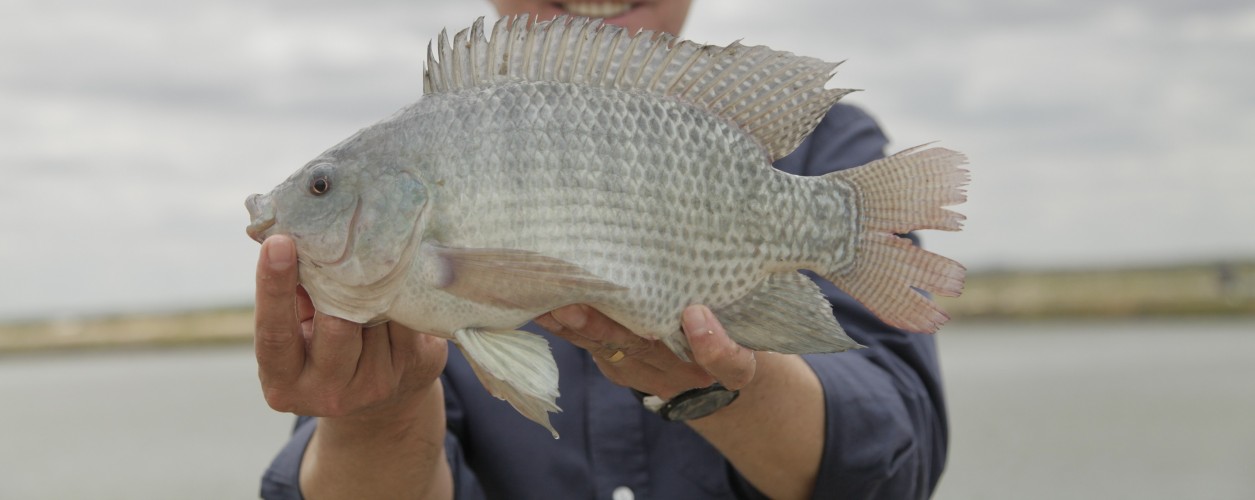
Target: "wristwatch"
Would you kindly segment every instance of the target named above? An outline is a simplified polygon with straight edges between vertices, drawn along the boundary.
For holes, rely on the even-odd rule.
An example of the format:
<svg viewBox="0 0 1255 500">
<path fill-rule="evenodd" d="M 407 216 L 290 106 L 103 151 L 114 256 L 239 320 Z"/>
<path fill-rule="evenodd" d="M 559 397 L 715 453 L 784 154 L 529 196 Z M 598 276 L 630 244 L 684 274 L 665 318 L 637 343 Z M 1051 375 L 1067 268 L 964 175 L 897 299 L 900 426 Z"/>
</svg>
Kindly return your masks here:
<svg viewBox="0 0 1255 500">
<path fill-rule="evenodd" d="M 739 395 L 739 390 L 730 390 L 717 382 L 708 387 L 691 389 L 677 395 L 669 400 L 665 401 L 658 397 L 633 389 L 632 392 L 639 398 L 647 409 L 659 415 L 667 421 L 685 421 L 705 417 L 726 406 L 735 400 Z"/>
</svg>

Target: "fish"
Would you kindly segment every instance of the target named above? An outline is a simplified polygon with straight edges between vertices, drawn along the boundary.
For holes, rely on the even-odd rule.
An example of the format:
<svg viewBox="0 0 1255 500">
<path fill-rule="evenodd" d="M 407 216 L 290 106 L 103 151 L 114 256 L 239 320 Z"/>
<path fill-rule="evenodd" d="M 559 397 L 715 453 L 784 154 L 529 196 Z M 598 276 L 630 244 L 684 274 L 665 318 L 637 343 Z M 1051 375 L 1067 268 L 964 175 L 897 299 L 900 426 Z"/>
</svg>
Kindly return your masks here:
<svg viewBox="0 0 1255 500">
<path fill-rule="evenodd" d="M 319 311 L 363 324 L 390 321 L 449 340 L 463 351 L 486 390 L 559 437 L 548 416 L 559 411 L 558 371 L 546 339 L 518 328 L 544 313 L 569 304 L 587 304 L 641 336 L 661 342 L 686 361 L 690 352 L 679 321 L 686 305 L 710 306 L 734 342 L 751 349 L 791 354 L 838 352 L 862 347 L 844 332 L 816 283 L 798 270 L 810 270 L 852 295 L 890 326 L 932 334 L 949 318 L 930 297 L 961 294 L 965 270 L 961 264 L 917 247 L 899 235 L 920 229 L 960 230 L 964 216 L 946 207 L 966 201 L 966 156 L 934 145 L 913 148 L 858 167 L 815 177 L 795 176 L 772 168 L 772 162 L 793 150 L 847 90 L 825 88 L 838 65 L 762 46 L 706 45 L 650 31 L 630 32 L 594 19 L 564 16 L 540 22 L 525 15 L 500 19 L 487 31 L 482 17 L 450 39 L 446 30 L 428 47 L 422 98 L 321 153 L 268 193 L 248 196 L 249 235 L 259 243 L 272 234 L 287 234 L 296 242 L 301 282 Z"/>
</svg>

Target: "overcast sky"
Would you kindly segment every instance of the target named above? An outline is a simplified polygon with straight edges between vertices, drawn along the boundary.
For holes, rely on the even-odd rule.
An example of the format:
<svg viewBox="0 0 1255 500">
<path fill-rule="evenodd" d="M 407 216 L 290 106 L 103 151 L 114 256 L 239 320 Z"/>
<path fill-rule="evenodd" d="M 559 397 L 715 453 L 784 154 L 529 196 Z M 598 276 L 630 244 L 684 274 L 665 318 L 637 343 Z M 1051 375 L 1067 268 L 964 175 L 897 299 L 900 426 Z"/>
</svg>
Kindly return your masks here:
<svg viewBox="0 0 1255 500">
<path fill-rule="evenodd" d="M 445 26 L 455 30 L 490 12 L 486 0 L 265 1 L 168 2 L 156 0 L 7 0 L 0 7 L 0 194 L 0 318 L 215 306 L 249 302 L 257 245 L 245 236 L 245 195 L 268 190 L 319 152 L 419 97 L 426 42 Z M 973 176 L 965 232 L 925 236 L 927 245 L 976 269 L 1016 266 L 1048 267 L 1154 263 L 1255 256 L 1255 4 L 1245 0 L 952 0 L 946 1 L 698 0 L 685 35 L 702 42 L 725 44 L 737 39 L 831 60 L 846 60 L 832 86 L 864 89 L 846 99 L 878 117 L 897 149 L 935 140 L 971 156 Z"/>
</svg>

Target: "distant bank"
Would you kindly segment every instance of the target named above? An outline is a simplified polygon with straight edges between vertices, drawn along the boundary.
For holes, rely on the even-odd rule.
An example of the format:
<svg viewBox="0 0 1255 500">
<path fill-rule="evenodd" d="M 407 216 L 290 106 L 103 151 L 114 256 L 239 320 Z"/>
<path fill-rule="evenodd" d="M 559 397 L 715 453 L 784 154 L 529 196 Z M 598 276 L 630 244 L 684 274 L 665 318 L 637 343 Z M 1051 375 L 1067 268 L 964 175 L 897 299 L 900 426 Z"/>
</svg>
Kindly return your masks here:
<svg viewBox="0 0 1255 500">
<path fill-rule="evenodd" d="M 1255 261 L 1115 269 L 975 272 L 970 274 L 962 298 L 940 298 L 941 305 L 956 319 L 1006 318 L 1019 319 L 1070 317 L 1119 317 L 1229 315 L 1255 315 Z M 0 352 L 71 348 L 248 341 L 252 335 L 252 309 L 248 306 L 162 314 L 105 316 L 0 324 Z"/>
<path fill-rule="evenodd" d="M 1255 314 L 1255 261 L 1240 262 L 1226 261 L 1175 266 L 1039 271 L 1013 271 L 973 273 L 969 276 L 963 295 L 957 298 L 942 298 L 938 301 L 955 318 L 972 318 L 1102 317 L 1220 315 Z"/>
</svg>

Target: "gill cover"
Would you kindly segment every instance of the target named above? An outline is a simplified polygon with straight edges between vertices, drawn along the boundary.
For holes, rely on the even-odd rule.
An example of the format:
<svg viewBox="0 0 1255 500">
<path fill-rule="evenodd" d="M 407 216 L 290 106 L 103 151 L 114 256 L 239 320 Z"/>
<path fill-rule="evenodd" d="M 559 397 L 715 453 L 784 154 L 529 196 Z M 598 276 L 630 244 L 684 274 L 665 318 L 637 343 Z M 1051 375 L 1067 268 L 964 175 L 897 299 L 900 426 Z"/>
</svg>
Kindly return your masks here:
<svg viewBox="0 0 1255 500">
<path fill-rule="evenodd" d="M 325 269 L 328 274 L 334 274 L 335 281 L 347 286 L 358 287 L 374 286 L 406 272 L 416 244 L 415 232 L 428 198 L 425 186 L 411 173 L 396 168 L 370 180 L 369 185 L 360 185 L 356 211 L 350 226 L 343 260 Z"/>
</svg>

